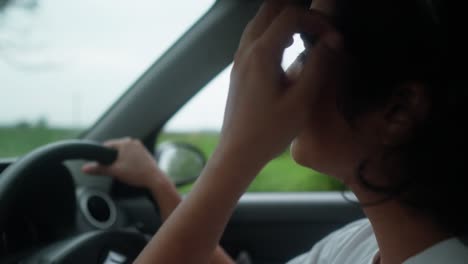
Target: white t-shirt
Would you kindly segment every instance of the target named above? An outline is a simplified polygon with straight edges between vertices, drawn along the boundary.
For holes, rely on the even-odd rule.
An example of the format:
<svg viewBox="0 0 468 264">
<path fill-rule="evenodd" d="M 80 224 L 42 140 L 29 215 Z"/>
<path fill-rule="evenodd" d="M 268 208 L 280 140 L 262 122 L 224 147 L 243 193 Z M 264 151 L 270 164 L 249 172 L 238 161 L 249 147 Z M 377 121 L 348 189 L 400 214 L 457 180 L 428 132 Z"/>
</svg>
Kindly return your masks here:
<svg viewBox="0 0 468 264">
<path fill-rule="evenodd" d="M 289 264 L 372 264 L 378 251 L 378 245 L 369 221 L 366 218 L 352 223 L 334 232 L 319 242 L 307 253 L 299 256 L 287 263 Z M 452 238 L 441 242 L 412 257 L 402 264 L 468 264 L 468 248 L 458 238 Z"/>
</svg>

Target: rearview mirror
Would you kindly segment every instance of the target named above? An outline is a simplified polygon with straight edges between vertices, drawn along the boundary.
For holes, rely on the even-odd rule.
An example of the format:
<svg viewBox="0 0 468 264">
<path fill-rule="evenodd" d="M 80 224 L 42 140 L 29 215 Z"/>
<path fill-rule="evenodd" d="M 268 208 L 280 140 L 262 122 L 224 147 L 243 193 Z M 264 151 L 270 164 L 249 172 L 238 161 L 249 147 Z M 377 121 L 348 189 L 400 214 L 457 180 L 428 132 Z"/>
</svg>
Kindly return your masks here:
<svg viewBox="0 0 468 264">
<path fill-rule="evenodd" d="M 206 163 L 206 159 L 203 153 L 197 148 L 189 144 L 176 142 L 166 142 L 157 146 L 155 155 L 161 170 L 166 173 L 176 186 L 180 186 L 194 181 L 201 173 Z"/>
</svg>

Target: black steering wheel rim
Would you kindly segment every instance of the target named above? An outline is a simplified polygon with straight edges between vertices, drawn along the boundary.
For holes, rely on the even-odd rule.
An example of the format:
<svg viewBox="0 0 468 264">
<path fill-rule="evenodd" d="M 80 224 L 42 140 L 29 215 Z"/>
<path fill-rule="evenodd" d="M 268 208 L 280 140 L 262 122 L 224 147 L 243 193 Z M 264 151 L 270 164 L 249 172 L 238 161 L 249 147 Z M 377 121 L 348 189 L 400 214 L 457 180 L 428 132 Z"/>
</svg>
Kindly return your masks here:
<svg viewBox="0 0 468 264">
<path fill-rule="evenodd" d="M 0 178 L 0 226 L 4 223 L 6 219 L 8 210 L 14 203 L 16 198 L 19 194 L 17 190 L 23 183 L 27 182 L 27 178 L 35 176 L 32 172 L 42 166 L 54 163 L 61 163 L 67 160 L 74 160 L 79 159 L 96 161 L 102 164 L 110 164 L 116 160 L 118 154 L 116 150 L 105 147 L 98 143 L 92 141 L 78 140 L 65 140 L 46 145 L 38 148 L 25 155 L 5 169 Z"/>
<path fill-rule="evenodd" d="M 12 164 L 3 171 L 0 177 L 0 227 L 14 219 L 9 219 L 10 213 L 14 211 L 18 201 L 21 201 L 22 196 L 33 195 L 23 191 L 36 187 L 35 183 L 39 181 L 58 181 L 58 184 L 65 184 L 64 189 L 59 191 L 64 195 L 74 197 L 74 182 L 70 174 L 65 174 L 64 178 L 56 178 L 61 176 L 45 173 L 37 173 L 58 165 L 63 166 L 62 163 L 68 160 L 91 160 L 96 161 L 102 164 L 112 164 L 116 159 L 118 154 L 116 150 L 105 147 L 98 143 L 90 141 L 80 140 L 65 140 L 43 146 L 36 149 L 25 155 Z M 103 239 L 112 236 L 118 236 L 122 237 L 129 236 L 138 238 L 137 234 L 124 234 L 102 231 L 103 233 L 97 233 L 90 237 L 87 233 L 79 235 L 75 238 L 67 242 L 57 242 L 59 246 L 54 246 L 52 251 L 51 249 L 44 250 L 38 249 L 37 256 L 33 257 L 35 261 L 39 259 L 47 259 L 45 263 L 71 263 L 70 258 L 77 255 L 83 255 L 84 259 L 89 260 L 89 254 L 96 254 L 89 246 L 93 245 L 109 243 L 110 239 Z M 82 236 L 88 236 L 88 239 L 83 239 Z M 145 242 L 140 238 L 141 243 Z M 46 189 L 45 191 L 55 191 Z M 76 261 L 72 263 L 81 263 Z"/>
</svg>

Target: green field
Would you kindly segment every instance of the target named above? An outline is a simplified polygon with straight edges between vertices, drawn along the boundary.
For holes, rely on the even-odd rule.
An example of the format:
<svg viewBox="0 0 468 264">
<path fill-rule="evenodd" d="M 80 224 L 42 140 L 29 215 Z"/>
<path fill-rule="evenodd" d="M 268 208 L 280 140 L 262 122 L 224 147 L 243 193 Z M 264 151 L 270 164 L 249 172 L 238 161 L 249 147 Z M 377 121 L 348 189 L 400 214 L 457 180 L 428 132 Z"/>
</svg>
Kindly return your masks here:
<svg viewBox="0 0 468 264">
<path fill-rule="evenodd" d="M 260 173 L 250 187 L 248 191 L 255 192 L 262 192 L 321 191 L 340 190 L 344 187 L 340 183 L 333 179 L 308 169 L 299 166 L 291 159 L 289 151 L 285 151 L 282 155 L 268 164 Z M 0 127 L 0 157 L 8 157 L 19 156 L 41 145 L 51 142 L 64 139 L 76 137 L 80 132 L 79 130 L 67 129 L 52 129 L 44 127 Z M 216 133 L 165 133 L 158 138 L 158 142 L 169 141 L 167 140 L 189 143 L 196 146 L 201 149 L 204 154 L 209 157 L 217 144 L 218 136 Z M 182 189 L 187 190 L 188 186 Z"/>
<path fill-rule="evenodd" d="M 78 136 L 80 132 L 79 130 L 67 129 L 50 129 L 46 127 L 24 127 L 18 126 L 16 127 L 0 127 L 0 158 L 5 157 L 12 157 L 21 155 L 35 148 L 45 144 L 59 140 L 74 138 Z"/>
</svg>

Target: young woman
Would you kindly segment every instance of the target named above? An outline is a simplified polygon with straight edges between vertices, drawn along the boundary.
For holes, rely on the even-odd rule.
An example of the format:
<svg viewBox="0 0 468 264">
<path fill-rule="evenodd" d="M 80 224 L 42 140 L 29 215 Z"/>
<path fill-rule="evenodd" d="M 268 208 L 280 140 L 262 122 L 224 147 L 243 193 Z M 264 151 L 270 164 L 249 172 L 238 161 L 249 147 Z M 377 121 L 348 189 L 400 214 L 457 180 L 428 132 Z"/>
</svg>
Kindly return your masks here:
<svg viewBox="0 0 468 264">
<path fill-rule="evenodd" d="M 84 172 L 112 175 L 128 183 L 152 189 L 166 221 L 138 258 L 136 263 L 227 263 L 232 262 L 217 245 L 224 228 L 239 198 L 264 165 L 292 142 L 292 155 L 298 163 L 337 178 L 345 183 L 358 198 L 368 219 L 355 222 L 325 238 L 308 253 L 295 259 L 291 263 L 380 263 L 389 264 L 468 263 L 468 249 L 456 237 L 466 232 L 468 220 L 466 189 L 468 182 L 466 156 L 455 152 L 454 148 L 467 149 L 468 133 L 463 123 L 467 114 L 466 75 L 461 74 L 456 60 L 463 62 L 461 36 L 448 33 L 456 27 L 447 20 L 450 9 L 448 1 L 395 0 L 391 1 L 359 0 L 315 0 L 309 10 L 291 6 L 287 1 L 270 1 L 265 3 L 245 30 L 235 57 L 220 143 L 188 197 L 171 213 L 181 199 L 140 144 L 132 140 L 114 141 L 107 144 L 119 150 L 119 160 L 109 168 L 91 164 L 84 167 Z M 291 42 L 292 34 L 302 32 L 307 42 L 306 51 L 285 74 L 280 65 L 283 51 Z"/>
</svg>

